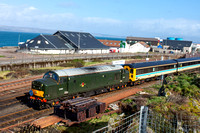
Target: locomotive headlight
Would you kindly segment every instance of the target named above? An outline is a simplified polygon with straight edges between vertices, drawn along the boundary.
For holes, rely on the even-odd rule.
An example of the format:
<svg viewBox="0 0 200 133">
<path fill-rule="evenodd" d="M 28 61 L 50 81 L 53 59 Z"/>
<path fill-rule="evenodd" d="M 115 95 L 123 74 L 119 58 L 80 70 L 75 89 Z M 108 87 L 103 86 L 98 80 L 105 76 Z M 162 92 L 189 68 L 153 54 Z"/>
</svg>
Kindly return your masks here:
<svg viewBox="0 0 200 133">
<path fill-rule="evenodd" d="M 37 92 L 39 91 L 34 91 L 35 94 L 39 93 Z"/>
</svg>

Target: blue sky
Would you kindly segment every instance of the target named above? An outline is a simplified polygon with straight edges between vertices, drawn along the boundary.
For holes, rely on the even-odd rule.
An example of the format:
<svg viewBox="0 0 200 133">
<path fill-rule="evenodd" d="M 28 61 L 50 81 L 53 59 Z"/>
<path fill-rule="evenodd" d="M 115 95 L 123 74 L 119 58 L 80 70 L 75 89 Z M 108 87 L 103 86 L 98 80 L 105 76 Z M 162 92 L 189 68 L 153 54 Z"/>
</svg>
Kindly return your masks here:
<svg viewBox="0 0 200 133">
<path fill-rule="evenodd" d="M 81 31 L 99 34 L 103 34 L 119 36 L 152 37 L 159 37 L 163 38 L 170 37 L 181 37 L 187 40 L 191 40 L 196 42 L 200 42 L 200 18 L 199 9 L 200 1 L 198 0 L 126 0 L 0 0 L 0 19 L 1 17 L 0 25 L 22 27 L 38 28 L 43 29 L 58 30 Z"/>
</svg>

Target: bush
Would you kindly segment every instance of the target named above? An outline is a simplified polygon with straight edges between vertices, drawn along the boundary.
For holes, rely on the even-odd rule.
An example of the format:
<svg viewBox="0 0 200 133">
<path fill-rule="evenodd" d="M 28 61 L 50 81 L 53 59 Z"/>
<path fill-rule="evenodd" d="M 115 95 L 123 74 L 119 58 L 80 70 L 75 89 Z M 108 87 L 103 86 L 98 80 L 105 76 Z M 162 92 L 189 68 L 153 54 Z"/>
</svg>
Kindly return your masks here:
<svg viewBox="0 0 200 133">
<path fill-rule="evenodd" d="M 58 66 L 65 67 L 74 67 L 78 68 L 79 67 L 83 67 L 85 63 L 84 60 L 78 59 L 74 59 L 76 60 L 72 60 L 71 62 L 61 64 Z"/>
</svg>

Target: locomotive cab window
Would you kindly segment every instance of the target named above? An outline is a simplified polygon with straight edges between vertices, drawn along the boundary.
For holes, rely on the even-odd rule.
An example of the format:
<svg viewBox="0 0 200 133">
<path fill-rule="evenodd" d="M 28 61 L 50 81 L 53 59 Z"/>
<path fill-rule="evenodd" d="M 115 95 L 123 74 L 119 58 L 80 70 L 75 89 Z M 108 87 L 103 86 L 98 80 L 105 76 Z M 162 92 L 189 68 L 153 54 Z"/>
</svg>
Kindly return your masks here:
<svg viewBox="0 0 200 133">
<path fill-rule="evenodd" d="M 56 80 L 58 83 L 59 79 L 59 78 L 57 74 L 53 72 L 49 72 L 45 73 L 45 74 L 43 78 L 50 78 Z"/>
<path fill-rule="evenodd" d="M 60 82 L 61 84 L 67 82 L 67 79 L 63 77 L 61 79 L 60 77 Z"/>
</svg>

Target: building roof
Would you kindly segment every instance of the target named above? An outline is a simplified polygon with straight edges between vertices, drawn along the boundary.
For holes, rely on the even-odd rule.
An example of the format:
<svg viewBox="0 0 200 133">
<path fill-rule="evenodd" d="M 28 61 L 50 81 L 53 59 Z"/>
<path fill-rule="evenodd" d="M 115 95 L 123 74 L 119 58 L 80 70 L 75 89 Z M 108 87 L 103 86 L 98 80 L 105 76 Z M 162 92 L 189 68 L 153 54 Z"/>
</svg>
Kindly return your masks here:
<svg viewBox="0 0 200 133">
<path fill-rule="evenodd" d="M 183 50 L 184 47 L 191 47 L 192 41 L 187 41 L 173 40 L 163 40 L 163 45 L 165 45 L 169 46 L 169 49 L 178 50 Z"/>
<path fill-rule="evenodd" d="M 126 41 L 132 40 L 141 41 L 154 41 L 158 42 L 158 39 L 154 38 L 150 38 L 138 37 L 128 37 L 127 36 Z"/>
<path fill-rule="evenodd" d="M 53 34 L 56 35 L 63 37 L 61 38 L 65 40 L 65 41 L 70 43 L 74 48 L 83 49 L 108 49 L 109 47 L 104 45 L 95 38 L 89 33 L 84 32 L 80 32 L 64 31 L 57 31 L 57 32 Z"/>
<path fill-rule="evenodd" d="M 117 40 L 104 40 L 98 39 L 101 43 L 107 46 L 112 47 L 120 47 L 120 45 L 121 41 Z"/>
<path fill-rule="evenodd" d="M 71 46 L 66 42 L 58 37 L 59 36 L 49 35 L 40 35 L 32 39 L 26 43 L 23 44 L 19 47 L 23 48 L 22 47 L 43 49 L 74 49 L 73 47 L 69 47 Z"/>
<path fill-rule="evenodd" d="M 36 49 L 109 49 L 109 47 L 104 45 L 90 34 L 90 33 L 81 32 L 63 31 L 58 31 L 52 35 L 40 35 L 21 45 L 20 46 L 21 49 L 29 48 Z"/>
</svg>

